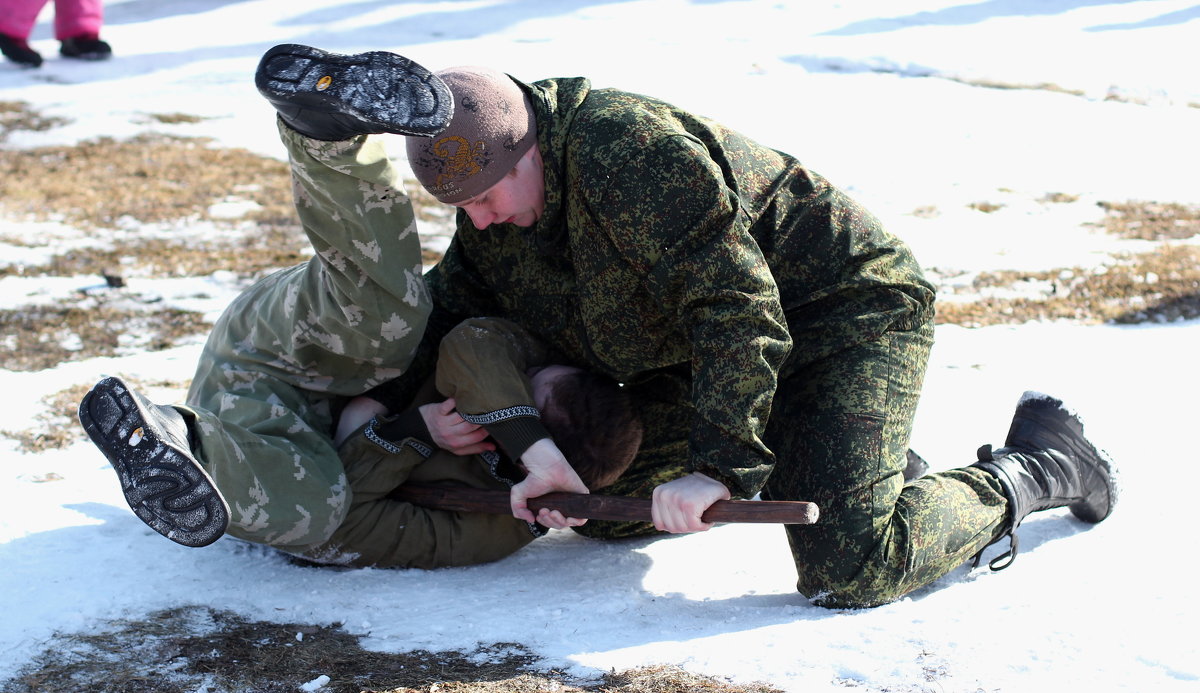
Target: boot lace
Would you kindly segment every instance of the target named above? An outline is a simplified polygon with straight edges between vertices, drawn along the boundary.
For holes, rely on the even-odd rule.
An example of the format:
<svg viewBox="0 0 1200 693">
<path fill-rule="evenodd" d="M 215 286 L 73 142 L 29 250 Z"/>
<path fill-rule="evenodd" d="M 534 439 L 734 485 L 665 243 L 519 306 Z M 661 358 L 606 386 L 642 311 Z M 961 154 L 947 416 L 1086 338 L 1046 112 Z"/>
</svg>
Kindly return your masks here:
<svg viewBox="0 0 1200 693">
<path fill-rule="evenodd" d="M 972 570 L 980 565 L 982 554 L 985 549 L 1002 540 L 1006 535 L 1009 540 L 1009 550 L 989 561 L 988 566 L 991 571 L 998 571 L 1007 568 L 1014 562 L 1018 552 L 1019 544 L 1018 537 L 1015 532 L 1016 526 L 1009 528 L 1006 534 L 995 541 L 991 542 L 972 557 Z M 986 443 L 977 450 L 977 459 L 981 461 L 991 461 L 995 459 L 992 446 Z"/>
</svg>

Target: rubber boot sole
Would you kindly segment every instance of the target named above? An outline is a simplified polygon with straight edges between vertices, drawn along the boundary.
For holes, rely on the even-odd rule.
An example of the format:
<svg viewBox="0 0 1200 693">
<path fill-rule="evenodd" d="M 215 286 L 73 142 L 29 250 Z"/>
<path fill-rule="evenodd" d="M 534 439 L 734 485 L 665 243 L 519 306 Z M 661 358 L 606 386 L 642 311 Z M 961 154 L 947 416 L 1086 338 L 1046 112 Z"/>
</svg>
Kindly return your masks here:
<svg viewBox="0 0 1200 693">
<path fill-rule="evenodd" d="M 191 547 L 207 546 L 222 536 L 228 527 L 230 514 L 228 506 L 212 480 L 191 453 L 186 444 L 168 431 L 160 415 L 150 408 L 157 407 L 132 391 L 119 378 L 105 378 L 81 400 L 78 418 L 91 439 L 109 461 L 119 477 L 122 492 L 135 515 L 158 533 L 177 543 Z"/>
<path fill-rule="evenodd" d="M 349 55 L 337 54 L 298 44 L 283 44 L 268 50 L 260 60 L 255 79 L 259 92 L 282 111 L 300 112 L 296 120 L 303 120 L 303 111 L 349 117 L 363 125 L 362 133 L 388 133 L 405 135 L 432 136 L 442 131 L 448 124 L 453 112 L 453 98 L 447 86 L 426 68 L 402 56 L 380 51 Z"/>
</svg>

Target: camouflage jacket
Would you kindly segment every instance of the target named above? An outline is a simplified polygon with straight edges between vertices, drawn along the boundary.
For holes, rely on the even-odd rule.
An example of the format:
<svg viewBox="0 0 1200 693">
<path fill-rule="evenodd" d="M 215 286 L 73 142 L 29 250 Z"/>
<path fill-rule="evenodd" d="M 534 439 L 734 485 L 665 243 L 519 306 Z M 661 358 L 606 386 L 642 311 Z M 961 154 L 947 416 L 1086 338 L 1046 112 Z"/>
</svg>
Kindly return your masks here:
<svg viewBox="0 0 1200 693">
<path fill-rule="evenodd" d="M 426 352 L 461 319 L 477 315 L 504 316 L 524 326 L 576 365 L 605 373 L 652 397 L 674 396 L 691 406 L 688 467 L 722 480 L 736 496 L 756 494 L 772 468 L 774 457 L 761 439 L 779 377 L 806 363 L 891 330 L 911 329 L 932 316 L 933 292 L 907 248 L 859 205 L 787 154 L 767 148 L 723 126 L 648 97 L 610 89 L 593 90 L 585 78 L 565 78 L 522 84 L 535 108 L 546 185 L 544 214 L 535 226 L 493 225 L 480 232 L 460 209 L 455 236 L 443 260 L 426 275 L 435 306 L 423 347 Z"/>
</svg>

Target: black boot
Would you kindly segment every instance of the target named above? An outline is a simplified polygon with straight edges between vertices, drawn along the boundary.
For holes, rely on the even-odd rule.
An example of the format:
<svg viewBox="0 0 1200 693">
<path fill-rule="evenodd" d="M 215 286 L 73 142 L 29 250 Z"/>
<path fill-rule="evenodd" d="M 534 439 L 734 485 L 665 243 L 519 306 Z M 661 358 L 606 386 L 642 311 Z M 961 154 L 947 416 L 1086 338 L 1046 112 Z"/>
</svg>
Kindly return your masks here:
<svg viewBox="0 0 1200 693">
<path fill-rule="evenodd" d="M 28 45 L 26 40 L 0 33 L 0 52 L 7 58 L 21 67 L 38 68 L 43 62 L 42 56 Z"/>
<path fill-rule="evenodd" d="M 109 59 L 112 55 L 112 50 L 110 45 L 95 35 L 81 35 L 61 40 L 60 45 L 60 54 L 64 57 L 82 60 L 96 61 Z"/>
<path fill-rule="evenodd" d="M 1116 469 L 1106 453 L 1087 440 L 1081 420 L 1057 399 L 1040 393 L 1026 392 L 1019 403 L 1003 448 L 992 451 L 990 444 L 979 449 L 979 461 L 973 466 L 986 470 L 999 478 L 1009 505 L 1010 516 L 1004 534 L 1010 537 L 1010 550 L 989 563 L 993 571 L 1005 568 L 1015 559 L 1018 543 L 1015 530 L 1029 513 L 1066 506 L 1074 516 L 1088 523 L 1098 523 L 1109 515 L 1117 499 Z"/>
<path fill-rule="evenodd" d="M 99 382 L 82 400 L 79 410 L 80 421 L 92 440 L 108 459 L 118 475 L 125 498 L 136 515 L 155 531 L 182 545 L 196 547 L 209 545 L 223 535 L 229 525 L 229 508 L 213 482 L 193 454 L 188 428 L 182 414 L 175 407 L 154 405 L 117 378 L 110 377 Z"/>
<path fill-rule="evenodd" d="M 363 134 L 387 133 L 433 137 L 449 124 L 453 109 L 452 96 L 445 84 L 425 68 L 401 56 L 385 52 L 370 52 L 352 55 L 341 55 L 302 45 L 284 44 L 267 50 L 260 62 L 255 75 L 256 88 L 275 107 L 286 124 L 297 132 L 316 139 L 337 141 Z"/>
</svg>

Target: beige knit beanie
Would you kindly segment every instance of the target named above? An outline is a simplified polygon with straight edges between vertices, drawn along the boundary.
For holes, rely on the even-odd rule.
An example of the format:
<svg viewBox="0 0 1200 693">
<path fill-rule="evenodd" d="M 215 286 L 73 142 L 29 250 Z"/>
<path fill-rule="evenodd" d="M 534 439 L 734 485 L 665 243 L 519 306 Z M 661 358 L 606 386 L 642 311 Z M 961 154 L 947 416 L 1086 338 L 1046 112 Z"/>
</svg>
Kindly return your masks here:
<svg viewBox="0 0 1200 693">
<path fill-rule="evenodd" d="M 454 99 L 454 114 L 447 128 L 432 138 L 408 137 L 406 141 L 409 164 L 420 183 L 440 201 L 451 204 L 468 199 L 483 192 L 499 181 L 536 142 L 536 126 L 532 107 L 524 93 L 509 76 L 488 67 L 453 67 L 436 73 L 450 89 Z"/>
</svg>

